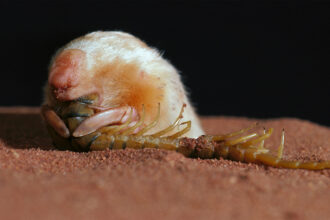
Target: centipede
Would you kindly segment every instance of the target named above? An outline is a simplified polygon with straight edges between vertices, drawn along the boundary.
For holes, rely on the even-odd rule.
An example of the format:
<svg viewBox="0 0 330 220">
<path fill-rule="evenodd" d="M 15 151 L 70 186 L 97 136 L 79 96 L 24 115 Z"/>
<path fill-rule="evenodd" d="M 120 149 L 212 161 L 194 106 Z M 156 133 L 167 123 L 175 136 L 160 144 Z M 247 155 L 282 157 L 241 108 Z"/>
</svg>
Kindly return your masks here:
<svg viewBox="0 0 330 220">
<path fill-rule="evenodd" d="M 217 159 L 221 158 L 248 163 L 256 163 L 274 167 L 294 169 L 321 170 L 330 168 L 330 161 L 316 162 L 305 162 L 284 160 L 283 156 L 285 132 L 282 130 L 281 142 L 276 155 L 265 147 L 264 141 L 272 135 L 273 129 L 265 129 L 261 132 L 249 132 L 257 126 L 257 122 L 249 127 L 228 134 L 212 136 L 210 135 L 203 135 L 197 138 L 193 138 L 181 137 L 191 129 L 191 121 L 185 121 L 181 122 L 185 105 L 183 105 L 175 121 L 166 128 L 155 133 L 146 135 L 149 130 L 156 125 L 160 117 L 160 107 L 158 107 L 158 112 L 153 121 L 141 128 L 144 123 L 145 113 L 144 106 L 142 106 L 142 116 L 133 126 L 128 127 L 132 120 L 132 110 L 130 111 L 128 119 L 125 123 L 118 125 L 105 126 L 91 133 L 81 136 L 78 131 L 80 126 L 84 126 L 84 122 L 90 117 L 98 113 L 88 106 L 94 103 L 93 96 L 85 96 L 73 101 L 64 103 L 56 109 L 56 114 L 67 127 L 69 131 L 65 132 L 55 131 L 53 127 L 47 126 L 55 146 L 59 149 L 65 150 L 69 149 L 75 151 L 93 151 L 109 149 L 116 150 L 129 148 L 134 149 L 152 148 L 175 151 L 191 158 L 212 159 Z M 44 106 L 43 114 L 51 114 L 53 111 Z M 173 130 L 179 130 L 173 134 L 166 135 Z M 180 130 L 178 128 L 183 126 Z"/>
</svg>

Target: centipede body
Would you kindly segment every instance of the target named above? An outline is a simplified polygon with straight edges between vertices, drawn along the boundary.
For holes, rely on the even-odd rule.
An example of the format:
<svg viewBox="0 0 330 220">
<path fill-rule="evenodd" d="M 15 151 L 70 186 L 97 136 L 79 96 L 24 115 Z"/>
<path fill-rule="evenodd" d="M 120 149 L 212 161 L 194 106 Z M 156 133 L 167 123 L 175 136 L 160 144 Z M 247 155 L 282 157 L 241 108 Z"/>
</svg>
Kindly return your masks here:
<svg viewBox="0 0 330 220">
<path fill-rule="evenodd" d="M 162 131 L 150 135 L 136 134 L 131 134 L 127 129 L 128 123 L 118 126 L 110 126 L 102 128 L 85 136 L 79 137 L 72 136 L 73 131 L 87 118 L 94 114 L 88 107 L 88 103 L 85 99 L 76 100 L 68 103 L 58 110 L 57 114 L 61 117 L 69 129 L 71 134 L 69 138 L 62 137 L 55 132 L 51 127 L 48 127 L 53 139 L 55 146 L 61 149 L 69 149 L 79 151 L 101 150 L 108 149 L 114 150 L 130 148 L 135 149 L 151 148 L 175 151 L 182 154 L 187 157 L 196 158 L 196 157 L 204 159 L 221 158 L 250 163 L 257 163 L 277 167 L 297 169 L 304 169 L 317 170 L 330 168 L 330 161 L 316 162 L 304 162 L 283 160 L 282 157 L 284 145 L 284 131 L 282 134 L 282 142 L 279 148 L 278 155 L 274 156 L 268 149 L 264 147 L 264 141 L 272 135 L 273 129 L 269 129 L 260 134 L 254 132 L 242 136 L 242 134 L 249 131 L 253 126 L 230 134 L 215 136 L 203 135 L 197 138 L 193 138 L 179 137 L 185 132 L 189 131 L 190 126 L 190 122 L 182 122 L 186 127 L 178 131 L 173 135 L 167 135 L 167 132 L 179 126 L 178 121 L 182 118 L 183 106 L 177 121 L 167 128 Z"/>
</svg>

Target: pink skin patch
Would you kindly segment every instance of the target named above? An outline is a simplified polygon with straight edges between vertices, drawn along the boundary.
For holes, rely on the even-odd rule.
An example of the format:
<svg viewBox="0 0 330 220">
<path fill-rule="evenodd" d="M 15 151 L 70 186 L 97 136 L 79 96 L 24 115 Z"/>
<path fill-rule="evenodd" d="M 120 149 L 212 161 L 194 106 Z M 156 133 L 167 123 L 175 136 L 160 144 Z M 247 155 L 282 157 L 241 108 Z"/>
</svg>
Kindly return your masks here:
<svg viewBox="0 0 330 220">
<path fill-rule="evenodd" d="M 91 133 L 102 127 L 107 126 L 113 124 L 121 124 L 125 123 L 128 119 L 131 111 L 133 111 L 132 114 L 132 122 L 137 122 L 139 118 L 138 115 L 137 111 L 133 108 L 128 106 L 122 106 L 124 107 L 113 108 L 100 112 L 88 118 L 81 123 L 76 129 L 73 133 L 74 138 L 75 137 L 80 137 Z M 129 127 L 133 126 L 136 123 L 130 123 Z"/>
<path fill-rule="evenodd" d="M 54 92 L 56 97 L 62 93 L 66 90 L 79 84 L 79 73 L 85 70 L 85 54 L 82 50 L 76 49 L 68 49 L 60 53 L 56 58 L 50 70 L 49 79 L 49 84 L 55 89 Z"/>
</svg>

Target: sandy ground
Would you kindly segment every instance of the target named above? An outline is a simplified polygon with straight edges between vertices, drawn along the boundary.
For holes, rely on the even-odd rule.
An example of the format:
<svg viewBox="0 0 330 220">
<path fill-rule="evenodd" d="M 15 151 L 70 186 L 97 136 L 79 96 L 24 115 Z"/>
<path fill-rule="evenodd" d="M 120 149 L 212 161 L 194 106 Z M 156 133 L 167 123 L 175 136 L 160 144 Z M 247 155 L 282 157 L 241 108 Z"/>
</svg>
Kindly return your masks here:
<svg viewBox="0 0 330 220">
<path fill-rule="evenodd" d="M 136 150 L 125 150 L 82 153 L 54 150 L 36 108 L 0 108 L 0 219 L 189 219 L 321 219 L 330 219 L 330 170 L 314 171 L 280 169 L 225 160 L 205 160 L 185 158 L 178 153 L 152 149 Z M 313 160 L 330 160 L 330 129 L 307 121 L 286 118 L 282 119 L 260 121 L 264 126 L 276 128 L 274 134 L 266 144 L 274 150 L 279 143 L 281 129 L 286 128 L 286 146 L 284 155 L 286 159 Z M 245 127 L 256 121 L 252 119 L 225 117 L 203 117 L 202 122 L 207 134 L 222 134 Z"/>
</svg>

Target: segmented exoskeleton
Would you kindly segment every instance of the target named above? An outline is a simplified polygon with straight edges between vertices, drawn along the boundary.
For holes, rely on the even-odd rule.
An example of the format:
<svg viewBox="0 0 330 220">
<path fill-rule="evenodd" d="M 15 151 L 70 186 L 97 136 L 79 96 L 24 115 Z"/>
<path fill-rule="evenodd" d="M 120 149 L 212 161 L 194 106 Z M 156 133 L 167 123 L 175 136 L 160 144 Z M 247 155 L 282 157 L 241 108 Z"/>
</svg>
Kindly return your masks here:
<svg viewBox="0 0 330 220">
<path fill-rule="evenodd" d="M 264 140 L 270 137 L 274 129 L 264 130 L 261 135 L 255 132 L 242 136 L 242 134 L 251 130 L 256 126 L 254 125 L 236 132 L 224 135 L 214 136 L 203 135 L 196 139 L 188 138 L 179 138 L 190 130 L 191 125 L 191 121 L 181 122 L 184 105 L 179 115 L 175 121 L 168 127 L 156 133 L 149 135 L 145 135 L 151 128 L 155 126 L 160 116 L 160 108 L 158 108 L 158 113 L 154 121 L 147 125 L 143 126 L 145 114 L 143 106 L 142 116 L 134 126 L 129 127 L 131 120 L 131 116 L 124 124 L 107 126 L 83 136 L 75 135 L 75 130 L 82 122 L 95 113 L 94 109 L 90 107 L 94 102 L 97 97 L 92 95 L 72 101 L 60 103 L 53 111 L 60 117 L 67 127 L 70 133 L 69 135 L 61 135 L 50 126 L 47 126 L 56 147 L 60 149 L 68 149 L 78 151 L 82 151 L 112 149 L 119 149 L 132 148 L 136 149 L 149 148 L 163 149 L 177 151 L 187 157 L 197 157 L 205 159 L 210 158 L 226 158 L 237 161 L 265 164 L 270 166 L 277 167 L 297 169 L 304 169 L 317 170 L 330 168 L 330 161 L 318 162 L 304 162 L 283 160 L 282 157 L 284 145 L 284 130 L 282 131 L 281 142 L 278 151 L 277 156 L 273 156 L 268 148 L 264 148 Z M 171 131 L 183 124 L 184 128 L 171 135 L 165 136 Z"/>
</svg>

